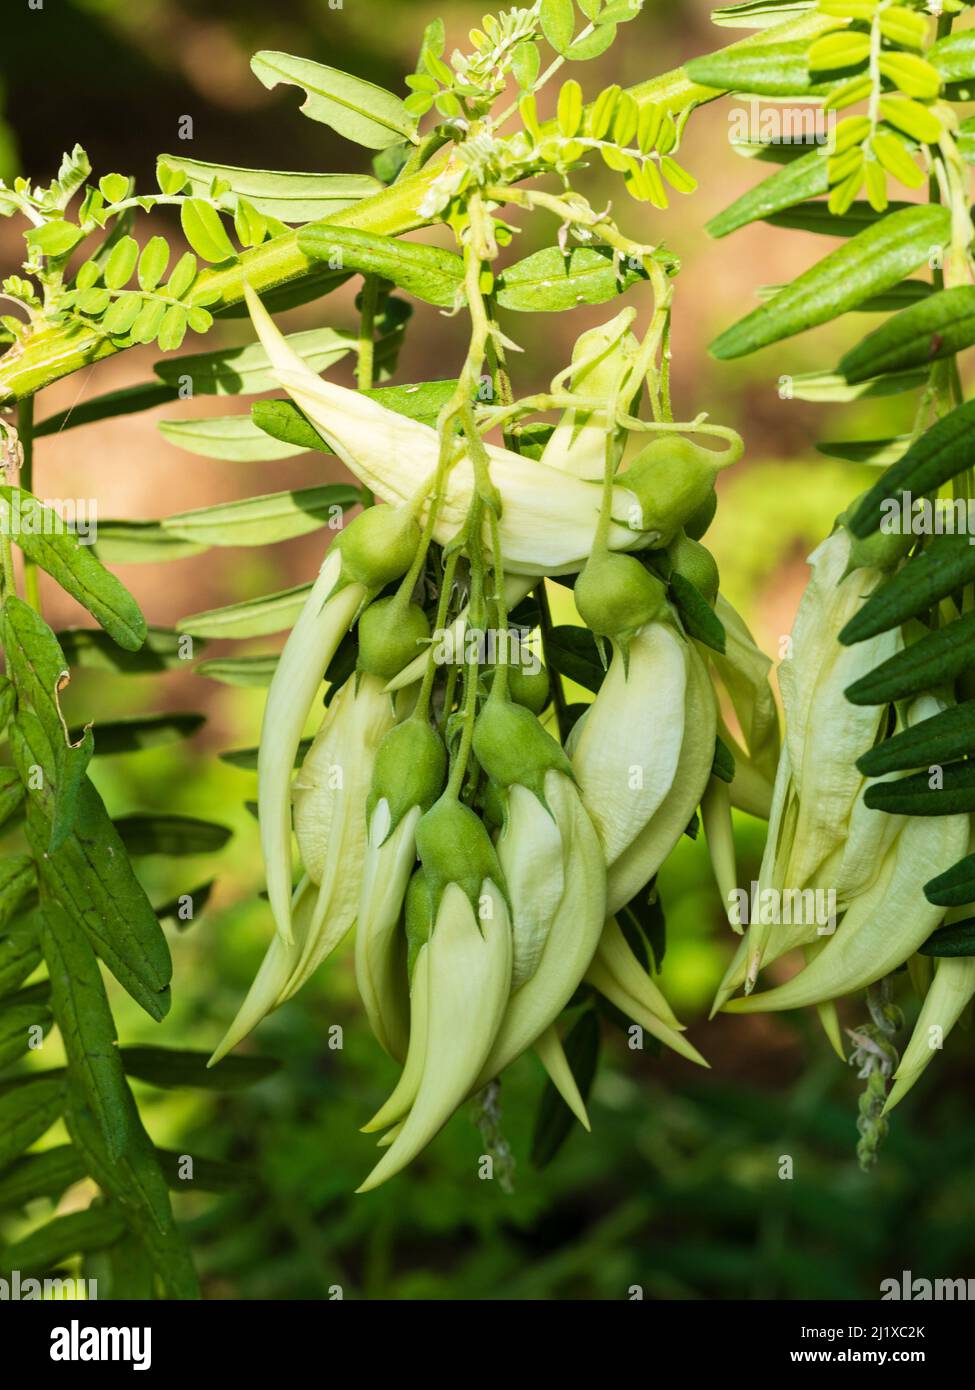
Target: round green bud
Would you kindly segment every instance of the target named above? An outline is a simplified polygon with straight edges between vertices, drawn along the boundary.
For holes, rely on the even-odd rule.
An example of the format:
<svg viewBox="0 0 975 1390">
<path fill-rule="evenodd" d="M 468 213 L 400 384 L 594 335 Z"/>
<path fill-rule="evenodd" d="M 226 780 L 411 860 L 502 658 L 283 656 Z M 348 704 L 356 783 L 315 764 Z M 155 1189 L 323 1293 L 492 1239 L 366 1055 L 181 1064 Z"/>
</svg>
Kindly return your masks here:
<svg viewBox="0 0 975 1390">
<path fill-rule="evenodd" d="M 590 630 L 600 636 L 615 638 L 631 634 L 656 617 L 663 605 L 666 593 L 664 584 L 633 556 L 611 553 L 591 557 L 575 583 L 575 603 L 580 615 Z"/>
<path fill-rule="evenodd" d="M 550 680 L 546 667 L 541 664 L 536 672 L 520 664 L 513 664 L 508 671 L 508 693 L 513 701 L 529 710 L 533 715 L 539 715 L 548 706 L 551 691 Z"/>
<path fill-rule="evenodd" d="M 365 509 L 344 529 L 335 542 L 343 556 L 342 576 L 346 581 L 359 582 L 374 593 L 404 575 L 414 560 L 421 538 L 420 529 L 412 513 L 403 508 L 389 505 L 377 505 Z"/>
<path fill-rule="evenodd" d="M 408 885 L 405 897 L 404 917 L 408 951 L 407 958 L 408 974 L 412 977 L 415 961 L 421 947 L 429 941 L 434 923 L 434 912 L 432 896 L 428 879 L 422 867 L 415 870 Z"/>
<path fill-rule="evenodd" d="M 368 674 L 387 680 L 395 676 L 424 650 L 430 636 L 430 624 L 424 612 L 418 605 L 404 602 L 399 594 L 371 603 L 363 613 L 358 624 L 359 657 L 358 669 Z"/>
<path fill-rule="evenodd" d="M 691 540 L 700 540 L 710 527 L 716 513 L 718 502 L 716 491 L 713 487 L 705 502 L 690 515 L 684 524 L 684 531 Z"/>
<path fill-rule="evenodd" d="M 895 569 L 914 544 L 916 539 L 910 531 L 890 532 L 879 530 L 864 538 L 856 536 L 848 528 L 847 522 L 856 512 L 862 499 L 862 493 L 839 518 L 839 522 L 846 527 L 850 541 L 850 556 L 846 573 L 863 568 L 882 570 Z"/>
<path fill-rule="evenodd" d="M 417 851 L 429 882 L 435 916 L 444 888 L 451 882 L 457 883 L 467 895 L 475 910 L 484 880 L 489 878 L 503 891 L 504 878 L 492 841 L 482 821 L 473 810 L 445 792 L 418 822 L 416 834 Z"/>
<path fill-rule="evenodd" d="M 562 747 L 542 726 L 534 714 L 526 708 L 510 701 L 492 696 L 486 702 L 475 724 L 473 746 L 477 760 L 493 782 L 503 789 L 516 783 L 529 787 L 541 798 L 546 770 L 556 769 L 571 777 L 571 765 Z"/>
<path fill-rule="evenodd" d="M 719 585 L 719 572 L 715 559 L 707 548 L 682 533 L 671 544 L 667 552 L 672 571 L 690 582 L 706 599 L 709 604 L 713 606 L 717 596 Z"/>
<path fill-rule="evenodd" d="M 390 808 L 390 833 L 411 808 L 418 806 L 424 811 L 429 809 L 442 791 L 447 771 L 447 755 L 442 739 L 426 719 L 411 718 L 389 730 L 382 739 L 376 753 L 367 812 L 370 818 L 378 802 L 385 798 Z"/>
<path fill-rule="evenodd" d="M 728 451 L 718 452 L 701 447 L 680 436 L 670 436 L 655 440 L 643 449 L 624 472 L 618 475 L 617 482 L 636 495 L 642 507 L 642 530 L 660 532 L 660 544 L 667 545 L 694 515 L 709 504 L 716 474 L 726 465 Z"/>
</svg>

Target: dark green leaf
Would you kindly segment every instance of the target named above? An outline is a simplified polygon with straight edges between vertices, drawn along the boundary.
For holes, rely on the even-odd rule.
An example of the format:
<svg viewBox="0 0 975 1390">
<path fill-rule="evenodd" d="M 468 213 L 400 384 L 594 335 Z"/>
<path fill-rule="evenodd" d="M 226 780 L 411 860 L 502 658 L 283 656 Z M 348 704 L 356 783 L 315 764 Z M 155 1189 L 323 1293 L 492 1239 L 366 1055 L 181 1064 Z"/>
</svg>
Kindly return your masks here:
<svg viewBox="0 0 975 1390">
<path fill-rule="evenodd" d="M 15 769 L 0 766 L 0 827 L 5 827 L 22 813 L 22 808 L 25 797 L 25 788 Z"/>
<path fill-rule="evenodd" d="M 618 261 L 609 248 L 574 247 L 564 253 L 558 246 L 544 248 L 507 268 L 498 275 L 495 290 L 497 302 L 502 308 L 522 312 L 561 312 L 583 304 L 596 305 L 606 302 L 648 277 L 643 267 L 628 260 Z"/>
<path fill-rule="evenodd" d="M 186 930 L 206 907 L 216 881 L 212 879 L 184 893 L 179 895 L 157 908 L 157 916 L 160 922 L 171 922 L 178 931 Z"/>
<path fill-rule="evenodd" d="M 36 919 L 33 913 L 11 921 L 24 899 L 36 887 L 36 875 L 32 861 L 28 855 L 17 854 L 4 857 L 0 862 L 0 926 L 4 933 L 0 938 L 0 996 L 6 996 L 19 987 L 33 972 L 42 959 Z"/>
<path fill-rule="evenodd" d="M 975 763 L 964 761 L 940 767 L 939 787 L 931 788 L 932 774 L 927 770 L 894 780 L 874 782 L 865 789 L 863 799 L 865 807 L 890 813 L 917 816 L 936 816 L 975 811 Z"/>
<path fill-rule="evenodd" d="M 941 765 L 951 760 L 975 754 L 975 702 L 967 702 L 941 711 L 873 747 L 857 759 L 857 768 L 866 776 L 874 777 L 915 767 Z"/>
<path fill-rule="evenodd" d="M 96 755 L 110 755 L 132 752 L 165 745 L 193 736 L 206 722 L 206 715 L 175 712 L 171 714 L 129 716 L 94 726 L 95 750 Z"/>
<path fill-rule="evenodd" d="M 313 260 L 326 262 L 331 270 L 353 271 L 376 276 L 393 283 L 423 301 L 448 309 L 454 308 L 463 291 L 463 261 L 456 253 L 420 243 L 411 242 L 326 222 L 309 224 L 298 232 L 298 245 L 301 251 Z"/>
<path fill-rule="evenodd" d="M 950 211 L 938 205 L 920 205 L 895 212 L 851 238 L 782 290 L 769 304 L 763 305 L 724 333 L 712 345 L 712 353 L 721 360 L 739 357 L 831 320 L 873 296 L 892 287 L 930 259 L 949 240 L 951 229 Z"/>
<path fill-rule="evenodd" d="M 149 627 L 144 645 L 137 651 L 131 652 L 120 649 L 104 632 L 91 629 L 76 628 L 61 630 L 56 635 L 70 667 L 103 672 L 110 671 L 129 674 L 141 674 L 173 669 L 198 653 L 193 649 L 205 646 L 203 642 L 192 643 L 184 636 L 168 629 Z"/>
<path fill-rule="evenodd" d="M 926 58 L 938 71 L 945 83 L 953 83 L 975 79 L 975 30 L 967 30 L 947 35 L 936 42 L 926 53 Z"/>
<path fill-rule="evenodd" d="M 935 931 L 922 946 L 918 948 L 921 955 L 945 958 L 975 956 L 975 917 L 970 917 L 960 921 L 944 926 Z"/>
<path fill-rule="evenodd" d="M 970 466 L 972 430 L 975 426 L 975 402 L 966 402 L 934 423 L 882 477 L 863 497 L 849 524 L 854 535 L 865 538 L 879 527 L 885 503 L 890 499 L 898 499 L 907 491 L 918 497 L 935 493 L 942 485 Z"/>
<path fill-rule="evenodd" d="M 728 746 L 720 736 L 716 736 L 715 745 L 715 753 L 712 768 L 712 775 L 725 782 L 730 784 L 734 779 L 736 768 L 734 756 Z"/>
<path fill-rule="evenodd" d="M 809 39 L 756 45 L 742 49 L 727 49 L 693 59 L 683 69 L 692 82 L 719 89 L 772 97 L 798 96 L 809 98 L 830 90 L 835 81 L 813 80 L 810 76 L 808 62 Z"/>
<path fill-rule="evenodd" d="M 68 530 L 58 514 L 43 506 L 29 493 L 17 488 L 0 486 L 0 497 L 3 503 L 0 530 L 14 540 L 20 548 L 90 612 L 119 645 L 128 650 L 138 650 L 146 636 L 146 623 L 135 601 L 125 588 L 78 537 Z"/>
<path fill-rule="evenodd" d="M 48 1079 L 42 1075 L 30 1079 L 0 1094 L 0 1171 L 4 1168 L 47 1131 L 61 1116 L 64 1106 L 64 1084 L 62 1079 Z"/>
<path fill-rule="evenodd" d="M 843 214 L 833 214 L 825 201 L 812 201 L 774 212 L 766 218 L 770 225 L 793 230 L 801 230 L 823 235 L 850 238 L 867 228 L 878 224 L 882 217 L 913 206 L 904 202 L 892 201 L 883 214 L 879 213 L 867 202 L 854 202 Z M 857 308 L 862 310 L 863 306 L 858 304 Z"/>
<path fill-rule="evenodd" d="M 857 382 L 884 372 L 901 371 L 955 354 L 975 342 L 975 286 L 959 286 L 937 291 L 917 304 L 901 310 L 842 357 L 839 369 L 848 380 Z"/>
<path fill-rule="evenodd" d="M 707 224 L 707 230 L 714 237 L 719 238 L 755 221 L 768 218 L 784 209 L 828 192 L 827 158 L 824 150 L 817 148 L 796 158 L 742 196 Z"/>
<path fill-rule="evenodd" d="M 928 881 L 924 886 L 924 892 L 929 901 L 936 905 L 948 908 L 966 906 L 975 900 L 975 854 L 970 854 L 943 873 Z"/>
<path fill-rule="evenodd" d="M 930 633 L 883 662 L 873 671 L 853 683 L 845 692 L 847 699 L 858 705 L 874 705 L 904 698 L 952 681 L 975 665 L 975 612 L 970 612 L 941 629 Z"/>
<path fill-rule="evenodd" d="M 26 1053 L 32 1046 L 36 1047 L 47 1035 L 53 1023 L 51 1012 L 44 1001 L 31 998 L 22 998 L 28 991 L 22 991 L 0 999 L 0 1068 L 7 1067 Z M 40 1036 L 35 1032 L 40 1029 Z"/>
<path fill-rule="evenodd" d="M 975 546 L 970 545 L 968 535 L 943 535 L 934 538 L 926 548 L 913 556 L 901 570 L 887 578 L 875 588 L 861 608 L 839 633 L 839 641 L 845 645 L 851 645 L 901 625 L 910 618 L 925 614 L 934 604 L 975 579 Z"/>
<path fill-rule="evenodd" d="M 214 1070 L 207 1067 L 208 1053 L 147 1046 L 121 1048 L 120 1055 L 125 1072 L 157 1087 L 190 1087 L 214 1090 L 237 1089 L 255 1084 L 266 1079 L 277 1071 L 280 1064 L 272 1058 L 244 1056 L 227 1056 Z"/>
<path fill-rule="evenodd" d="M 60 1145 L 38 1154 L 24 1157 L 5 1171 L 0 1179 L 0 1209 L 23 1206 L 39 1197 L 59 1198 L 66 1189 L 87 1176 L 84 1163 L 77 1151 L 70 1145 Z"/>
<path fill-rule="evenodd" d="M 724 653 L 726 649 L 726 635 L 723 625 L 711 606 L 697 588 L 683 576 L 675 572 L 669 578 L 670 591 L 683 625 L 688 635 L 720 653 Z"/>
<path fill-rule="evenodd" d="M 245 749 L 224 751 L 219 756 L 221 761 L 238 769 L 252 771 L 257 771 L 259 749 L 255 747 Z M 294 766 L 300 766 L 312 743 L 312 738 L 307 738 L 300 741 L 296 752 Z"/>
<path fill-rule="evenodd" d="M 594 636 L 588 629 L 573 625 L 555 626 L 545 642 L 545 655 L 547 663 L 562 675 L 591 691 L 597 692 L 605 677 L 605 669 L 601 660 Z"/>
<path fill-rule="evenodd" d="M 19 1270 L 23 1276 L 42 1274 L 77 1253 L 106 1248 L 116 1242 L 125 1231 L 124 1223 L 116 1208 L 93 1204 L 86 1210 L 55 1217 L 45 1225 L 0 1252 L 0 1276 L 9 1277 L 12 1271 Z"/>
<path fill-rule="evenodd" d="M 181 856 L 216 852 L 223 848 L 231 837 L 232 831 L 225 826 L 188 816 L 155 814 L 149 813 L 117 818 L 114 822 L 114 827 L 129 855 L 136 856 L 158 854 Z"/>
</svg>

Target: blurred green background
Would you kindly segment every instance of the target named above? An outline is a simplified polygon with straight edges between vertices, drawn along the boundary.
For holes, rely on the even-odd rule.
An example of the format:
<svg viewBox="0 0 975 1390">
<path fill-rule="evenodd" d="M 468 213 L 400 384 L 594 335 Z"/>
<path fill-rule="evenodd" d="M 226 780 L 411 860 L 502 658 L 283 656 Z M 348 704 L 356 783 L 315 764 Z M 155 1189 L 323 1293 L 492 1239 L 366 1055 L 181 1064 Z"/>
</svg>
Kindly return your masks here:
<svg viewBox="0 0 975 1390">
<path fill-rule="evenodd" d="M 732 947 L 703 845 L 685 839 L 659 878 L 668 929 L 662 984 L 713 1069 L 629 1050 L 625 1035 L 608 1025 L 591 1108 L 593 1135 L 576 1132 L 543 1172 L 528 1159 L 543 1072 L 525 1057 L 504 1077 L 502 1132 L 514 1156 L 513 1192 L 476 1176 L 484 1144 L 470 1113 L 461 1112 L 406 1174 L 367 1198 L 351 1195 L 372 1162 L 372 1141 L 357 1130 L 389 1090 L 394 1068 L 373 1043 L 357 1004 L 347 948 L 245 1045 L 282 1061 L 276 1077 L 243 1094 L 137 1089 L 149 1130 L 166 1147 L 246 1164 L 254 1182 L 238 1195 L 177 1197 L 209 1298 L 365 1297 L 459 1299 L 624 1299 L 635 1285 L 649 1298 L 877 1298 L 880 1281 L 905 1269 L 932 1278 L 975 1274 L 971 1033 L 959 1032 L 896 1116 L 877 1171 L 863 1176 L 855 1164 L 857 1078 L 834 1057 L 811 1016 L 705 1020 L 710 997 Z M 152 188 L 155 154 L 171 149 L 219 162 L 305 169 L 366 169 L 365 154 L 298 115 L 295 91 L 266 92 L 247 69 L 256 48 L 296 51 L 401 90 L 424 23 L 442 13 L 452 48 L 480 18 L 482 6 L 377 0 L 187 3 L 164 0 L 49 0 L 40 11 L 8 6 L 0 46 L 0 174 L 47 180 L 75 140 L 87 148 L 97 175 L 119 169 Z M 756 288 L 790 278 L 831 244 L 808 235 L 753 227 L 720 244 L 709 241 L 703 224 L 757 177 L 727 146 L 730 102 L 695 113 L 681 154 L 701 188 L 663 214 L 632 203 L 617 209 L 626 231 L 673 248 L 683 260 L 675 311 L 675 411 L 684 420 L 703 410 L 744 433 L 747 461 L 722 479 L 720 513 L 710 536 L 728 593 L 772 656 L 789 628 L 806 575 L 804 557 L 863 485 L 868 472 L 818 456 L 815 439 L 896 434 L 911 424 L 911 397 L 824 408 L 779 398 L 779 373 L 828 368 L 869 320 L 846 321 L 740 364 L 716 365 L 705 350 L 714 333 L 753 306 Z M 209 723 L 190 744 L 99 761 L 94 775 L 114 814 L 149 808 L 204 816 L 235 828 L 230 847 L 214 862 L 141 860 L 140 868 L 156 903 L 218 874 L 209 909 L 172 938 L 176 972 L 173 1013 L 159 1028 L 113 990 L 122 1041 L 211 1049 L 250 983 L 271 931 L 260 888 L 256 826 L 244 803 L 255 796 L 254 776 L 220 762 L 219 752 L 256 743 L 263 693 L 214 685 L 184 670 L 126 680 L 104 672 L 81 672 L 69 695 L 77 718 L 176 708 L 204 710 Z M 45 497 L 97 496 L 102 516 L 153 516 L 234 497 L 323 481 L 318 459 L 254 466 L 197 460 L 162 441 L 156 419 L 247 407 L 227 400 L 181 406 L 71 432 L 39 448 L 37 490 Z M 319 560 L 319 536 L 262 551 L 211 551 L 197 559 L 121 570 L 153 622 L 174 627 L 182 615 L 307 580 Z M 610 82 L 634 83 L 738 36 L 709 26 L 706 5 L 651 2 L 607 57 L 576 69 L 588 97 Z M 573 339 L 610 309 L 505 324 L 524 350 L 515 363 L 517 391 L 538 390 L 567 359 Z M 445 375 L 461 350 L 462 323 L 422 307 L 413 319 L 396 380 Z M 147 379 L 155 352 L 130 352 L 47 391 L 41 417 L 103 391 Z M 352 288 L 289 315 L 288 328 L 353 324 Z M 764 826 L 743 819 L 738 825 L 742 883 L 756 874 Z M 19 228 L 0 222 L 0 266 L 9 274 L 21 259 Z M 58 624 L 81 620 L 68 601 L 47 590 L 48 612 Z M 218 326 L 207 343 L 244 341 L 245 325 Z M 522 256 L 556 229 L 539 226 L 513 249 Z M 178 121 L 193 116 L 194 141 L 177 146 Z M 589 186 L 598 205 L 610 187 L 598 173 Z M 74 1190 L 59 1209 L 86 1204 L 90 1192 Z M 782 1156 L 793 1158 L 793 1178 L 779 1178 Z M 328 1045 L 333 1026 L 342 1027 L 342 1049 Z M 7 1239 L 28 1227 L 6 1223 Z"/>
</svg>

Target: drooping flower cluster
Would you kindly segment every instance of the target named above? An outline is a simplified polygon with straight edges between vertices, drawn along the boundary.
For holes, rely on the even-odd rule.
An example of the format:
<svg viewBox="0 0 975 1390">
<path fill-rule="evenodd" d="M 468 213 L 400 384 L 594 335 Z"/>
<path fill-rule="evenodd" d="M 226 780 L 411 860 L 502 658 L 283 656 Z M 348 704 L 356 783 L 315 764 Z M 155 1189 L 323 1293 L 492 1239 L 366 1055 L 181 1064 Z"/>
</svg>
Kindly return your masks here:
<svg viewBox="0 0 975 1390">
<path fill-rule="evenodd" d="M 215 1060 L 294 993 L 354 926 L 356 983 L 373 1033 L 403 1070 L 393 1092 L 367 1126 L 385 1150 L 363 1188 L 373 1188 L 409 1163 L 458 1107 L 532 1047 L 570 1108 L 588 1128 L 586 1106 L 562 1047 L 557 1020 L 581 991 L 596 991 L 642 1029 L 693 1062 L 705 1064 L 621 928 L 617 915 L 645 890 L 701 806 L 720 881 L 729 881 L 730 809 L 735 790 L 715 775 L 718 732 L 731 745 L 712 680 L 721 678 L 742 731 L 735 749 L 749 810 L 768 806 L 779 735 L 764 660 L 734 610 L 719 601 L 727 642 L 703 645 L 674 601 L 675 574 L 709 614 L 717 596 L 717 567 L 699 540 L 714 512 L 714 475 L 737 456 L 736 440 L 721 454 L 665 431 L 628 461 L 617 408 L 640 394 L 639 344 L 630 331 L 632 310 L 578 340 L 570 369 L 572 394 L 539 459 L 411 420 L 316 376 L 294 355 L 253 294 L 250 309 L 279 381 L 336 454 L 382 502 L 363 511 L 333 543 L 278 665 L 267 701 L 259 756 L 259 820 L 275 934 L 257 977 Z M 558 675 L 522 659 L 544 615 L 527 595 L 558 575 L 575 575 L 575 603 L 586 626 L 574 629 L 606 671 L 584 710 L 553 702 Z M 327 668 L 349 632 L 356 636 L 357 667 L 330 695 L 322 725 L 295 775 L 300 740 Z M 293 883 L 292 831 L 300 851 L 302 875 Z"/>
</svg>

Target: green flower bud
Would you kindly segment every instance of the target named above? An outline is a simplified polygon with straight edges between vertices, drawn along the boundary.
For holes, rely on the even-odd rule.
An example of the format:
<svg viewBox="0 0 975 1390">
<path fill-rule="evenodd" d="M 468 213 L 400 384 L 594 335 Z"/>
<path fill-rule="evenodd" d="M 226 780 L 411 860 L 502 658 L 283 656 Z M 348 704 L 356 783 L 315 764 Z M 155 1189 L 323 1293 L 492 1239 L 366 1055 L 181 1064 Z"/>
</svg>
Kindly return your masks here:
<svg viewBox="0 0 975 1390">
<path fill-rule="evenodd" d="M 650 622 L 659 612 L 665 600 L 666 590 L 659 578 L 649 572 L 635 557 L 621 554 L 600 554 L 591 557 L 575 583 L 575 604 L 586 625 L 597 635 L 612 638 L 626 637 Z"/>
<path fill-rule="evenodd" d="M 468 897 L 476 913 L 483 882 L 489 879 L 501 888 L 504 882 L 504 877 L 488 832 L 475 812 L 452 796 L 444 793 L 418 823 L 416 837 L 417 850 L 429 884 L 433 911 L 435 915 L 444 890 L 449 883 L 456 883 Z"/>
<path fill-rule="evenodd" d="M 710 527 L 717 510 L 717 497 L 716 492 L 713 487 L 705 502 L 700 505 L 688 518 L 684 524 L 684 529 L 688 537 L 694 540 L 700 540 Z"/>
<path fill-rule="evenodd" d="M 404 602 L 399 594 L 372 603 L 361 616 L 358 627 L 359 651 L 358 670 L 388 680 L 396 675 L 415 658 L 430 637 L 430 624 L 424 612 L 418 605 Z"/>
<path fill-rule="evenodd" d="M 374 593 L 404 575 L 415 557 L 421 538 L 420 528 L 412 512 L 402 507 L 379 505 L 364 509 L 344 530 L 334 542 L 342 554 L 342 580 L 359 582 Z"/>
<path fill-rule="evenodd" d="M 682 533 L 668 547 L 668 556 L 673 571 L 692 583 L 713 607 L 716 599 L 719 585 L 719 571 L 713 555 L 702 545 Z"/>
<path fill-rule="evenodd" d="M 558 743 L 541 725 L 535 715 L 522 706 L 493 696 L 485 704 L 475 724 L 473 746 L 478 762 L 497 786 L 505 789 L 517 783 L 529 788 L 544 802 L 543 785 L 546 771 L 553 768 L 572 778 L 571 765 L 564 751 Z"/>
<path fill-rule="evenodd" d="M 378 802 L 385 798 L 390 810 L 389 834 L 412 807 L 419 806 L 427 812 L 443 789 L 447 766 L 447 756 L 443 742 L 436 730 L 424 719 L 411 718 L 389 730 L 377 750 L 367 810 L 369 820 Z"/>
<path fill-rule="evenodd" d="M 669 436 L 655 440 L 640 452 L 627 469 L 618 476 L 618 482 L 636 495 L 643 508 L 641 530 L 660 532 L 661 544 L 667 545 L 691 517 L 710 504 L 716 474 L 740 455 L 737 446 L 719 452 L 701 447 L 680 436 Z"/>
<path fill-rule="evenodd" d="M 532 671 L 519 664 L 510 666 L 508 677 L 508 693 L 513 701 L 529 710 L 533 715 L 540 715 L 548 704 L 551 692 L 549 676 L 544 664 L 536 671 Z"/>
<path fill-rule="evenodd" d="M 435 918 L 433 899 L 428 878 L 423 868 L 419 867 L 413 873 L 406 892 L 404 914 L 408 951 L 407 962 L 409 975 L 412 979 L 416 958 L 422 946 L 429 941 Z"/>
<path fill-rule="evenodd" d="M 847 530 L 850 537 L 850 553 L 846 575 L 858 569 L 894 570 L 899 565 L 915 542 L 915 538 L 910 531 L 887 532 L 879 530 L 864 538 L 855 536 L 847 525 L 847 520 L 855 514 L 861 499 L 857 498 L 838 520 Z"/>
</svg>

